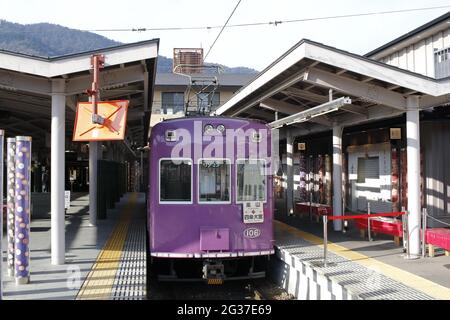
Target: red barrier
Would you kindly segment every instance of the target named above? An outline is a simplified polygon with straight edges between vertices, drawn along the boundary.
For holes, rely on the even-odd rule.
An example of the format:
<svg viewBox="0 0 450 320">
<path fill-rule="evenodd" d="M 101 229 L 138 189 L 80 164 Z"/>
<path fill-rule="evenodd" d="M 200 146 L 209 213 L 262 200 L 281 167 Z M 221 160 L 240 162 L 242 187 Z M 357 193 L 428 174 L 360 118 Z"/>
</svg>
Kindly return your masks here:
<svg viewBox="0 0 450 320">
<path fill-rule="evenodd" d="M 391 213 L 380 213 L 368 214 L 354 215 L 334 216 L 330 216 L 329 215 L 328 220 L 341 220 L 360 219 L 365 218 L 370 219 L 368 218 L 383 217 L 390 217 L 388 216 L 394 217 L 406 214 L 406 212 L 393 212 Z"/>
</svg>

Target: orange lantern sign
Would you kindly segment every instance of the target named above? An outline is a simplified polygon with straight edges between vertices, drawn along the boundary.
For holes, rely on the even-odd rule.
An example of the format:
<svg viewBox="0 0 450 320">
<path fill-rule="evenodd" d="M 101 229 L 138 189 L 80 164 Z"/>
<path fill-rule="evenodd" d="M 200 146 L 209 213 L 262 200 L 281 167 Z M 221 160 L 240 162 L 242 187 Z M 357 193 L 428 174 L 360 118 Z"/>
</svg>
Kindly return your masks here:
<svg viewBox="0 0 450 320">
<path fill-rule="evenodd" d="M 73 137 L 73 141 L 98 141 L 123 140 L 125 136 L 125 131 L 128 105 L 130 101 L 126 100 L 118 100 L 114 101 L 99 101 L 97 107 L 97 114 L 104 119 L 103 124 L 97 124 L 92 122 L 92 116 L 93 114 L 91 102 L 79 102 L 77 107 Z"/>
</svg>

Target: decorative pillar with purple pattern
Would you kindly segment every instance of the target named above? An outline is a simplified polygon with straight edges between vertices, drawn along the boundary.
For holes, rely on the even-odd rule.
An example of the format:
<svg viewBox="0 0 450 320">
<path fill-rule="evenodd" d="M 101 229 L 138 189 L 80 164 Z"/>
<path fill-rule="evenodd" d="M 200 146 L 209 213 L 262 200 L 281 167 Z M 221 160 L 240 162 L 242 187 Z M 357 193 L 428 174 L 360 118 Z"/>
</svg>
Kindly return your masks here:
<svg viewBox="0 0 450 320">
<path fill-rule="evenodd" d="M 7 253 L 8 275 L 13 278 L 14 275 L 14 262 L 15 242 L 14 233 L 15 225 L 14 223 L 15 211 L 15 158 L 16 142 L 15 138 L 7 138 L 7 161 L 6 182 L 7 204 L 7 213 L 6 217 L 7 221 L 7 232 L 8 248 Z"/>
<path fill-rule="evenodd" d="M 29 261 L 30 258 L 29 253 L 30 218 L 30 189 L 31 167 L 31 137 L 25 136 L 16 136 L 16 150 L 15 161 L 16 165 L 15 194 L 15 274 L 16 284 L 26 284 L 30 282 Z"/>
</svg>

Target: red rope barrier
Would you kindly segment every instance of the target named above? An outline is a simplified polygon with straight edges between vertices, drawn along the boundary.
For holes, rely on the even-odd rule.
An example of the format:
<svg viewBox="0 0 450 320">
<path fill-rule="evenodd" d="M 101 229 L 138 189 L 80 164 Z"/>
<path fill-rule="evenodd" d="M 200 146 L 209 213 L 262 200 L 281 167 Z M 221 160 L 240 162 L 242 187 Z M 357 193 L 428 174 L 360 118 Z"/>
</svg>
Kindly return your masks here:
<svg viewBox="0 0 450 320">
<path fill-rule="evenodd" d="M 405 212 L 393 212 L 391 213 L 383 213 L 365 214 L 358 215 L 340 216 L 328 216 L 328 220 L 340 220 L 359 219 L 365 218 L 370 219 L 368 218 L 382 217 L 397 216 L 402 215 L 407 213 Z"/>
</svg>

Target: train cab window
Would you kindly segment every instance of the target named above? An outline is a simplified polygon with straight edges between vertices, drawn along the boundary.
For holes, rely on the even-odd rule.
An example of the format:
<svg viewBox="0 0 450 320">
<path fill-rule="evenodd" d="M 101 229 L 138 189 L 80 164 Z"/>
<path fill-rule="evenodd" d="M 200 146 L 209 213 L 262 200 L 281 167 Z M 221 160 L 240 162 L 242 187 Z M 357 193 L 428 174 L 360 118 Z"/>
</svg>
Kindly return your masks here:
<svg viewBox="0 0 450 320">
<path fill-rule="evenodd" d="M 192 183 L 192 161 L 185 159 L 162 159 L 160 162 L 160 202 L 192 202 L 192 189 L 191 191 Z"/>
<path fill-rule="evenodd" d="M 224 202 L 230 202 L 230 161 L 225 159 L 200 159 L 199 162 L 198 178 L 199 188 L 199 203 Z"/>
<path fill-rule="evenodd" d="M 266 201 L 266 186 L 265 165 L 264 160 L 246 159 L 244 160 L 236 160 L 237 186 L 237 202 L 250 201 Z"/>
</svg>

